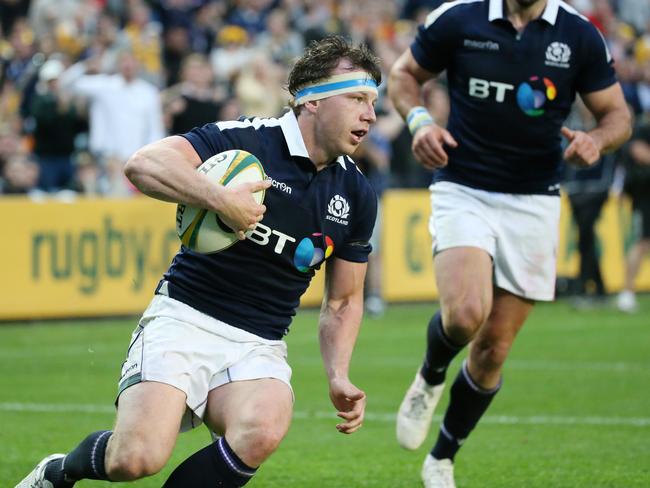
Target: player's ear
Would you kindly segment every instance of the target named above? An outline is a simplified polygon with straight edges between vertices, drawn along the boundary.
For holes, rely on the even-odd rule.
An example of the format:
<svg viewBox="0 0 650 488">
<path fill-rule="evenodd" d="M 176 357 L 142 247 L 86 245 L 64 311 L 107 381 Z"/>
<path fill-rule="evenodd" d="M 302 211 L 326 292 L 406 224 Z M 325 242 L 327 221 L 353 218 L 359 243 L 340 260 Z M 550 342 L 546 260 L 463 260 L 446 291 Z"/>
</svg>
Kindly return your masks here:
<svg viewBox="0 0 650 488">
<path fill-rule="evenodd" d="M 319 100 L 315 100 L 313 101 L 309 101 L 305 102 L 304 107 L 311 113 L 315 113 L 318 109 Z"/>
</svg>

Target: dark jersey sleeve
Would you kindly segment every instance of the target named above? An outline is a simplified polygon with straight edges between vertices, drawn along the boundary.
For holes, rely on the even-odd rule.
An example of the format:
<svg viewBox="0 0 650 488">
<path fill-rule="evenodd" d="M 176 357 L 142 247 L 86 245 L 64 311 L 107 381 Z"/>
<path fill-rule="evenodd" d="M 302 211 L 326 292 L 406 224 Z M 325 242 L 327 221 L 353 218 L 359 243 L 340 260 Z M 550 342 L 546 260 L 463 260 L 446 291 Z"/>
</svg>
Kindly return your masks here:
<svg viewBox="0 0 650 488">
<path fill-rule="evenodd" d="M 456 31 L 455 10 L 452 10 L 451 4 L 443 4 L 427 16 L 425 23 L 418 28 L 418 32 L 411 46 L 411 52 L 418 63 L 421 67 L 433 73 L 438 73 L 443 71 L 447 68 L 453 52 L 457 44 L 456 37 Z"/>
<path fill-rule="evenodd" d="M 335 255 L 342 259 L 353 262 L 368 262 L 368 256 L 372 250 L 370 239 L 372 235 L 377 215 L 377 197 L 375 192 L 367 181 L 363 176 L 359 175 L 359 181 L 363 183 L 360 188 L 356 196 L 354 203 L 358 210 L 354 213 L 354 217 L 350 224 L 352 226 L 350 234 L 344 245 L 335 250 Z"/>
<path fill-rule="evenodd" d="M 227 150 L 234 149 L 241 149 L 233 146 L 229 138 L 224 135 L 224 134 L 215 123 L 210 123 L 198 128 L 194 128 L 189 132 L 181 135 L 189 141 L 199 155 L 202 161 L 205 161 L 214 155 Z"/>
<path fill-rule="evenodd" d="M 588 93 L 604 89 L 617 82 L 613 65 L 613 60 L 603 37 L 594 25 L 586 22 L 583 28 L 581 40 L 581 51 L 580 55 L 581 63 L 578 74 L 577 85 L 577 91 L 580 93 Z"/>
</svg>

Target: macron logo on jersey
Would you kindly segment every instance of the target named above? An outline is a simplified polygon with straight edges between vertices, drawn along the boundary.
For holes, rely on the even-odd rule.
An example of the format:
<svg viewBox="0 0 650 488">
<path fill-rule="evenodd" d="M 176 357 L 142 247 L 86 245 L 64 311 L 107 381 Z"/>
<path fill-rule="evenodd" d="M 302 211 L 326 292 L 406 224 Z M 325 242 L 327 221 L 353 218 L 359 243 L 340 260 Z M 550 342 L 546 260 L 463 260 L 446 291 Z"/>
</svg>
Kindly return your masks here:
<svg viewBox="0 0 650 488">
<path fill-rule="evenodd" d="M 341 196 L 337 194 L 330 201 L 327 208 L 328 214 L 325 218 L 328 220 L 335 222 L 342 225 L 348 225 L 348 220 L 350 209 L 349 205 L 346 199 Z"/>
<path fill-rule="evenodd" d="M 481 41 L 470 39 L 464 39 L 463 42 L 464 47 L 467 47 L 472 49 L 494 51 L 499 51 L 500 49 L 499 44 L 491 40 Z"/>
<path fill-rule="evenodd" d="M 284 182 L 280 182 L 267 175 L 267 180 L 271 181 L 273 187 L 279 190 L 288 194 L 292 194 L 292 188 Z"/>
</svg>

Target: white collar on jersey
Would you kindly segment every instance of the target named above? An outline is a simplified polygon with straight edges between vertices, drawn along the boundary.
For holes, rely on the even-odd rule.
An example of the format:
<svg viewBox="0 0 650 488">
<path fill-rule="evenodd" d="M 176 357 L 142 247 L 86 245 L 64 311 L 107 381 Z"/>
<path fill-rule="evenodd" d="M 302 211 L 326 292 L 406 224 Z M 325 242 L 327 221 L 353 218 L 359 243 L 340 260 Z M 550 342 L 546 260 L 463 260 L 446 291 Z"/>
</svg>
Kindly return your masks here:
<svg viewBox="0 0 650 488">
<path fill-rule="evenodd" d="M 555 25 L 561 0 L 547 0 L 547 4 L 541 18 L 550 24 Z M 497 19 L 505 19 L 503 5 L 505 0 L 489 0 L 489 21 L 491 22 Z"/>
<path fill-rule="evenodd" d="M 305 145 L 296 117 L 292 110 L 290 110 L 279 118 L 280 125 L 291 155 L 299 157 L 309 158 L 308 152 Z M 347 169 L 344 156 L 339 156 L 336 161 L 345 169 Z"/>
</svg>

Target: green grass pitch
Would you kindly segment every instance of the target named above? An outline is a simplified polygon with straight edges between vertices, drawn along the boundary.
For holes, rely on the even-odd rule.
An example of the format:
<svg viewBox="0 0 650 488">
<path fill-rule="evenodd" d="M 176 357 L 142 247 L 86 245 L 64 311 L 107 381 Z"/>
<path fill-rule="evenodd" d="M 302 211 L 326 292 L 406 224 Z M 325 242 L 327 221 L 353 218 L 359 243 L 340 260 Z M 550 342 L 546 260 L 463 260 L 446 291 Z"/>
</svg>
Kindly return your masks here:
<svg viewBox="0 0 650 488">
<path fill-rule="evenodd" d="M 650 487 L 650 296 L 641 297 L 641 312 L 627 316 L 610 309 L 576 312 L 565 302 L 538 305 L 516 341 L 504 373 L 504 388 L 457 457 L 456 474 L 458 487 Z M 317 312 L 310 310 L 300 311 L 287 338 L 296 399 L 293 426 L 278 451 L 265 463 L 249 487 L 418 487 L 422 460 L 435 439 L 435 427 L 424 446 L 414 453 L 401 450 L 394 439 L 394 414 L 422 356 L 426 322 L 435 304 L 392 306 L 382 319 L 365 319 L 354 356 L 351 377 L 368 395 L 367 418 L 362 430 L 348 437 L 335 432 L 336 419 L 329 400 L 317 343 Z M 112 427 L 112 406 L 121 362 L 136 318 L 0 325 L 0 487 L 12 487 L 46 454 L 71 450 L 88 432 Z M 159 487 L 173 468 L 187 455 L 210 441 L 206 428 L 181 435 L 168 467 L 156 476 L 128 485 L 136 487 Z M 107 483 L 83 481 L 76 486 L 113 486 Z M 451 376 L 457 373 L 460 357 L 451 365 Z"/>
</svg>

